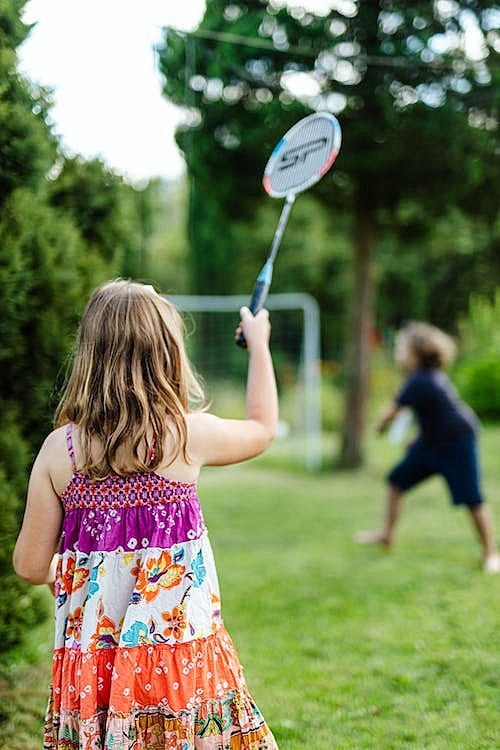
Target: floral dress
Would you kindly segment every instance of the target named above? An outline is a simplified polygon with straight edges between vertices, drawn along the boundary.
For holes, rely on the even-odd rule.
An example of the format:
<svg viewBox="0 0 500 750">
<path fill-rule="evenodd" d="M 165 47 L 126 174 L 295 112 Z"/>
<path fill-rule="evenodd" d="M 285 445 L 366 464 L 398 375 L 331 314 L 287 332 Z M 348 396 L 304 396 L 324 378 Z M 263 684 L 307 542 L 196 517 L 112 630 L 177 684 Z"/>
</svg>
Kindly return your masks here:
<svg viewBox="0 0 500 750">
<path fill-rule="evenodd" d="M 67 430 L 67 444 L 75 473 L 60 498 L 65 511 L 56 580 L 55 644 L 50 698 L 45 725 L 44 750 L 265 750 L 277 750 L 276 741 L 249 694 L 235 649 L 221 618 L 219 589 L 213 557 L 197 494 L 196 484 L 171 481 L 153 471 L 126 478 L 111 476 L 102 481 L 91 482 L 88 476 L 76 471 L 70 424 Z"/>
</svg>

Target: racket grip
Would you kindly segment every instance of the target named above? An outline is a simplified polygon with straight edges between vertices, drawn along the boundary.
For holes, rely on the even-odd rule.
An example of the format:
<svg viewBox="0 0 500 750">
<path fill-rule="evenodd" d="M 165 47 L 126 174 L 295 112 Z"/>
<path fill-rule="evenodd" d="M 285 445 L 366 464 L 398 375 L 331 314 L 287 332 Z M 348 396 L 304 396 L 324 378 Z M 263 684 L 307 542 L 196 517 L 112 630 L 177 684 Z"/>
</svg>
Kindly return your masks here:
<svg viewBox="0 0 500 750">
<path fill-rule="evenodd" d="M 270 284 L 268 281 L 259 278 L 255 285 L 249 305 L 249 308 L 254 316 L 264 305 L 269 290 Z M 242 348 L 247 348 L 246 340 L 242 331 L 236 340 L 236 344 Z"/>
</svg>

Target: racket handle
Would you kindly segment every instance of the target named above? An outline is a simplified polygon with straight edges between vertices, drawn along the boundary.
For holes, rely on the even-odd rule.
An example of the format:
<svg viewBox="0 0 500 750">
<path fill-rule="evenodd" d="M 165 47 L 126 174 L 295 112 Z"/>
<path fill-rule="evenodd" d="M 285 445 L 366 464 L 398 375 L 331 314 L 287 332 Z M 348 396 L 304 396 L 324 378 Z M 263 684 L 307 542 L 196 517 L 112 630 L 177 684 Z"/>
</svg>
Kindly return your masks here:
<svg viewBox="0 0 500 750">
<path fill-rule="evenodd" d="M 260 275 L 255 285 L 249 305 L 249 308 L 253 315 L 256 315 L 259 310 L 263 307 L 266 300 L 270 285 L 270 281 L 266 279 L 261 279 Z M 247 344 L 243 332 L 241 332 L 236 340 L 236 344 L 242 348 L 247 348 Z"/>
<path fill-rule="evenodd" d="M 255 285 L 249 305 L 249 308 L 253 315 L 256 315 L 263 307 L 265 303 L 268 293 L 270 285 L 267 280 L 262 280 L 258 279 Z"/>
</svg>

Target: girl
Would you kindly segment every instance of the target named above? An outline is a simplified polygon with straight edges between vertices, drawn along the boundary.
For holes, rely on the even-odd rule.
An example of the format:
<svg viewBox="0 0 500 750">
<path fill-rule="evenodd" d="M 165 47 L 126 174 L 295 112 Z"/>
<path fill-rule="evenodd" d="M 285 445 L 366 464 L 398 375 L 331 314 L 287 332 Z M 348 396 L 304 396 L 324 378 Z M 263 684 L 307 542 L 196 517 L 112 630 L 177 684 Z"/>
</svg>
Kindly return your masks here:
<svg viewBox="0 0 500 750">
<path fill-rule="evenodd" d="M 388 493 L 385 525 L 381 532 L 360 532 L 356 539 L 361 543 L 381 543 L 387 546 L 392 544 L 395 527 L 401 512 L 403 494 L 431 475 L 439 474 L 446 480 L 453 504 L 466 506 L 479 537 L 483 552 L 483 567 L 486 572 L 500 572 L 500 558 L 494 545 L 491 515 L 481 496 L 477 444 L 478 421 L 471 409 L 459 399 L 451 383 L 442 370 L 444 366 L 452 362 L 455 356 L 455 346 L 451 338 L 436 327 L 423 323 L 412 323 L 403 329 L 396 338 L 395 361 L 409 373 L 399 393 L 383 414 L 377 427 L 380 432 L 384 431 L 402 409 L 410 407 L 416 415 L 420 432 L 416 440 L 411 443 L 403 459 L 388 475 Z"/>
<path fill-rule="evenodd" d="M 246 307 L 241 310 L 241 325 L 249 351 L 246 420 L 221 419 L 190 405 L 203 397 L 185 353 L 182 320 L 172 305 L 146 285 L 120 280 L 104 284 L 93 293 L 82 319 L 72 370 L 56 414 L 56 428 L 46 439 L 32 468 L 24 522 L 13 554 L 16 573 L 32 583 L 53 585 L 56 601 L 56 626 L 51 695 L 45 726 L 45 750 L 133 750 L 277 750 L 276 742 L 249 694 L 232 641 L 223 625 L 215 567 L 195 485 L 201 466 L 231 464 L 260 454 L 274 438 L 278 413 L 276 386 L 268 344 L 270 331 L 267 310 L 253 316 Z"/>
</svg>

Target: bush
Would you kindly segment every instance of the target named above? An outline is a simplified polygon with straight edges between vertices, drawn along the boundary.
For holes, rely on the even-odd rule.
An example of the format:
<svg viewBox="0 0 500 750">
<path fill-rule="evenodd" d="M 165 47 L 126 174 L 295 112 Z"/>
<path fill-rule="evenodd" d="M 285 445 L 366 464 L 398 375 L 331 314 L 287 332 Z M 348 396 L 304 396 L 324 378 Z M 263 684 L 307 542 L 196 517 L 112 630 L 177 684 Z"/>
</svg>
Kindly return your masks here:
<svg viewBox="0 0 500 750">
<path fill-rule="evenodd" d="M 484 419 L 500 420 L 500 289 L 497 289 L 492 300 L 480 295 L 471 295 L 467 318 L 461 320 L 459 326 L 462 354 L 454 373 L 457 386 L 463 399 L 477 412 L 478 416 Z"/>
<path fill-rule="evenodd" d="M 7 479 L 4 471 L 0 467 L 0 506 L 2 510 L 0 516 L 0 573 L 2 584 L 0 591 L 0 657 L 27 637 L 31 628 L 46 616 L 46 606 L 42 604 L 39 591 L 19 579 L 14 572 L 11 561 L 14 544 L 19 526 L 19 509 L 20 503 L 17 491 Z"/>
<path fill-rule="evenodd" d="M 489 355 L 463 364 L 457 369 L 456 382 L 462 398 L 473 408 L 480 418 L 495 420 L 500 420 L 500 356 Z"/>
<path fill-rule="evenodd" d="M 492 299 L 482 295 L 474 294 L 470 295 L 467 317 L 460 320 L 459 325 L 462 358 L 467 361 L 473 357 L 488 355 L 497 355 L 497 361 L 499 360 L 500 344 L 500 288 L 498 288 Z"/>
</svg>

